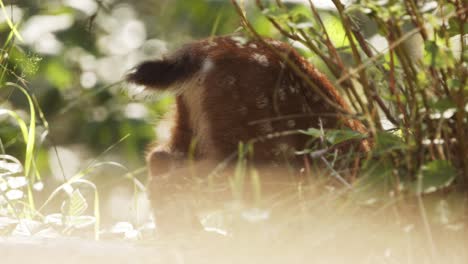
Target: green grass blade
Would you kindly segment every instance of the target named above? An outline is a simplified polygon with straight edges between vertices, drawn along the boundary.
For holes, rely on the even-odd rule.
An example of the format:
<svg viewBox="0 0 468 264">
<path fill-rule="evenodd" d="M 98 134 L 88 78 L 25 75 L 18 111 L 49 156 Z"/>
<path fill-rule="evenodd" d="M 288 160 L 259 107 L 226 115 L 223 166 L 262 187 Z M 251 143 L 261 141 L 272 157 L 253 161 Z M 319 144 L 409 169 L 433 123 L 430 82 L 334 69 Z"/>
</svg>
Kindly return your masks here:
<svg viewBox="0 0 468 264">
<path fill-rule="evenodd" d="M 6 21 L 8 25 L 13 33 L 19 40 L 23 42 L 24 41 L 20 34 L 19 33 L 16 28 L 17 26 L 18 25 L 14 25 L 10 18 L 9 19 L 8 13 L 4 5 L 2 0 L 0 0 L 0 8 L 1 8 L 4 15 L 6 19 Z"/>
</svg>

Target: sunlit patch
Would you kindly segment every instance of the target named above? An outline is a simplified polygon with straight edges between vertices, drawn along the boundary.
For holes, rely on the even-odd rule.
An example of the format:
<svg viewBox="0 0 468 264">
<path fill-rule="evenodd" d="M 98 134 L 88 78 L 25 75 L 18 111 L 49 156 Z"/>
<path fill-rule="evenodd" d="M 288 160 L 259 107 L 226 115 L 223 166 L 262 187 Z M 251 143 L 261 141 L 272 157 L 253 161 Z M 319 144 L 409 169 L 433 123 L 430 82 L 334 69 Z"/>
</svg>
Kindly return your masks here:
<svg viewBox="0 0 468 264">
<path fill-rule="evenodd" d="M 229 235 L 227 231 L 226 230 L 215 227 L 204 227 L 204 230 L 207 232 L 215 233 L 219 235 L 226 236 L 228 236 Z"/>
<path fill-rule="evenodd" d="M 270 217 L 270 212 L 266 210 L 264 210 L 257 208 L 251 208 L 253 209 L 244 210 L 242 213 L 242 217 L 249 222 L 254 223 L 262 222 L 268 220 Z"/>
<path fill-rule="evenodd" d="M 15 22 L 21 21 L 23 17 L 24 13 L 22 9 L 15 5 L 8 5 L 8 2 L 4 1 L 3 1 L 5 4 L 5 9 L 9 11 L 7 13 L 1 12 L 0 13 L 0 24 L 2 24 L 6 21 L 7 17 L 4 15 L 7 15 L 9 19 Z"/>
<path fill-rule="evenodd" d="M 23 171 L 23 167 L 20 161 L 14 157 L 9 155 L 0 155 L 0 169 L 2 172 L 1 174 L 0 172 L 0 176 L 9 175 L 19 173 Z M 3 109 L 0 109 L 0 115 L 1 117 L 2 113 L 7 113 L 7 111 Z"/>
<path fill-rule="evenodd" d="M 73 25 L 73 17 L 68 14 L 62 14 L 60 15 L 42 15 L 34 16 L 27 20 L 20 30 L 20 33 L 24 40 L 24 42 L 32 46 L 36 52 L 46 54 L 58 54 L 62 50 L 63 44 L 55 37 L 55 32 L 61 31 L 67 29 Z"/>
<path fill-rule="evenodd" d="M 426 138 L 427 139 L 423 139 L 422 142 L 423 145 L 430 145 L 432 141 L 430 139 Z"/>
<path fill-rule="evenodd" d="M 58 40 L 54 34 L 50 33 L 47 33 L 43 35 L 33 44 L 35 50 L 40 53 L 45 54 L 55 55 L 61 52 L 63 48 L 63 44 Z"/>
<path fill-rule="evenodd" d="M 131 223 L 127 222 L 117 222 L 116 224 L 112 226 L 110 232 L 116 234 L 121 234 L 123 235 L 125 239 L 132 240 L 137 240 L 141 235 L 139 231 L 140 230 L 135 229 L 133 225 Z"/>
<path fill-rule="evenodd" d="M 78 149 L 73 149 L 61 146 L 57 146 L 56 148 L 50 149 L 48 153 L 49 157 L 49 166 L 52 172 L 53 177 L 57 180 L 61 182 L 75 175 L 80 170 L 82 162 L 79 155 L 84 153 L 79 153 Z"/>
<path fill-rule="evenodd" d="M 143 104 L 139 103 L 131 103 L 126 106 L 124 111 L 125 115 L 127 118 L 138 119 L 142 119 L 148 116 L 148 114 L 149 114 L 147 109 Z"/>
<path fill-rule="evenodd" d="M 42 191 L 44 188 L 44 183 L 41 181 L 37 182 L 36 181 L 33 185 L 33 189 L 36 191 Z"/>
<path fill-rule="evenodd" d="M 4 192 L 8 190 L 8 186 L 7 182 L 1 181 L 0 184 L 0 191 Z"/>
<path fill-rule="evenodd" d="M 383 118 L 381 118 L 381 122 L 380 122 L 382 126 L 382 127 L 384 130 L 388 130 L 396 128 L 396 126 L 391 122 L 387 119 Z"/>
<path fill-rule="evenodd" d="M 89 16 L 93 15 L 96 11 L 98 7 L 98 3 L 92 0 L 65 0 L 64 3 L 64 4 L 81 11 L 87 15 Z"/>
<path fill-rule="evenodd" d="M 9 177 L 7 180 L 9 188 L 16 189 L 26 186 L 28 182 L 26 177 L 24 176 L 18 176 L 16 177 Z"/>
<path fill-rule="evenodd" d="M 443 118 L 446 119 L 452 118 L 456 112 L 457 111 L 456 108 L 451 108 L 446 110 L 445 110 L 442 115 Z"/>
<path fill-rule="evenodd" d="M 85 71 L 87 72 L 83 72 L 80 77 L 80 83 L 83 88 L 87 88 L 87 89 L 91 88 L 95 86 L 97 82 L 97 77 L 95 73 L 90 71 Z"/>
<path fill-rule="evenodd" d="M 434 112 L 429 114 L 429 118 L 434 120 L 441 119 L 449 119 L 453 117 L 457 110 L 456 108 L 451 108 L 442 112 L 438 111 Z"/>
<path fill-rule="evenodd" d="M 5 195 L 6 195 L 7 199 L 11 201 L 14 200 L 18 200 L 23 198 L 24 196 L 24 192 L 20 190 L 14 189 L 7 191 Z"/>
</svg>

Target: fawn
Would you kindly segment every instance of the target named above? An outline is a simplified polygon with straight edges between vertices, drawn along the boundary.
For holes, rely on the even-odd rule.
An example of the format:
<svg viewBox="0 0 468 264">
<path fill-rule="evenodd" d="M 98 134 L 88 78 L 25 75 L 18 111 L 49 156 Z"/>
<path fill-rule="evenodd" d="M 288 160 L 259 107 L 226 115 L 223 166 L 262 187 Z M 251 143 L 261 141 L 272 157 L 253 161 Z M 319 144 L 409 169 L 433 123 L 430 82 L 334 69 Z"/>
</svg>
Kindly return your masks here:
<svg viewBox="0 0 468 264">
<path fill-rule="evenodd" d="M 173 214 L 167 212 L 168 205 L 176 193 L 182 194 L 186 192 L 183 182 L 185 173 L 169 173 L 178 163 L 181 167 L 190 155 L 195 161 L 221 162 L 237 153 L 239 142 L 252 143 L 253 151 L 250 156 L 253 162 L 260 164 L 281 163 L 285 161 L 296 162 L 302 159 L 294 153 L 307 147 L 310 137 L 300 133 L 285 133 L 313 127 L 333 128 L 346 127 L 365 134 L 366 130 L 362 123 L 349 117 L 350 111 L 348 106 L 327 78 L 303 58 L 289 45 L 279 41 L 266 39 L 247 41 L 242 38 L 229 36 L 211 38 L 188 44 L 164 59 L 144 62 L 135 68 L 127 77 L 128 81 L 151 89 L 172 91 L 176 96 L 176 116 L 169 143 L 151 149 L 147 157 L 150 179 L 149 190 L 158 229 L 167 230 L 174 228 L 181 229 L 185 226 L 200 227 L 199 222 L 190 210 L 185 210 L 181 204 L 172 203 Z M 360 141 L 358 148 L 366 151 L 369 147 L 367 141 Z M 188 222 L 183 215 L 176 216 L 183 212 L 188 212 Z"/>
</svg>

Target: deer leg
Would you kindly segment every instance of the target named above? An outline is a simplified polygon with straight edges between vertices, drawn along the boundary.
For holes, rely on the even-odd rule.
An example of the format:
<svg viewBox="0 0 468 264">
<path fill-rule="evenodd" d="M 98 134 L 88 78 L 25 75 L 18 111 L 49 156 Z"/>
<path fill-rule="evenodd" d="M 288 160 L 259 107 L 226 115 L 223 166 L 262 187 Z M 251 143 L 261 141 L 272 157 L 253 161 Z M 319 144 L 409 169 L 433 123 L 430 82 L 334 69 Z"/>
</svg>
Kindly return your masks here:
<svg viewBox="0 0 468 264">
<path fill-rule="evenodd" d="M 193 202 L 193 198 L 191 194 L 190 178 L 187 168 L 187 158 L 190 144 L 193 134 L 186 119 L 187 115 L 185 107 L 182 103 L 178 101 L 176 120 L 169 146 L 154 149 L 147 157 L 147 162 L 149 170 L 149 174 L 148 191 L 158 232 L 164 234 L 169 234 L 181 231 L 202 230 L 200 222 L 196 215 Z"/>
</svg>

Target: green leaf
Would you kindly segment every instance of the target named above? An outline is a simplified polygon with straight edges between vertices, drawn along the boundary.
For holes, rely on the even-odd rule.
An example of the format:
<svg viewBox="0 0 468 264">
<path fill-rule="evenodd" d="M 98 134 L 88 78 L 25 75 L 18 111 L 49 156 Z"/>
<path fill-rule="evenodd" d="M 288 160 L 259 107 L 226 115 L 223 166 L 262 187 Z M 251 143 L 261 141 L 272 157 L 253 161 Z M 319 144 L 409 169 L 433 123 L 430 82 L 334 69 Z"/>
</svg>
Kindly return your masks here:
<svg viewBox="0 0 468 264">
<path fill-rule="evenodd" d="M 401 138 L 398 136 L 389 132 L 377 132 L 376 138 L 375 151 L 378 152 L 384 152 L 393 150 L 398 149 L 406 149 L 407 147 Z"/>
<path fill-rule="evenodd" d="M 436 160 L 430 162 L 426 164 L 421 167 L 418 179 L 415 188 L 416 193 L 429 193 L 448 186 L 453 182 L 456 177 L 457 172 L 450 162 L 445 160 Z"/>
<path fill-rule="evenodd" d="M 440 100 L 434 101 L 430 103 L 431 108 L 432 108 L 441 112 L 445 111 L 449 109 L 456 108 L 457 106 L 455 102 L 450 98 L 441 98 Z"/>
<path fill-rule="evenodd" d="M 83 214 L 84 212 L 88 207 L 88 205 L 85 199 L 81 193 L 78 189 L 75 189 L 71 195 L 68 201 L 64 202 L 62 206 L 62 213 L 63 213 L 68 216 L 79 216 Z"/>
<path fill-rule="evenodd" d="M 60 89 L 66 89 L 70 87 L 72 83 L 72 77 L 69 70 L 65 68 L 62 64 L 57 61 L 52 61 L 47 64 L 46 69 L 46 76 L 48 80 L 49 81 Z"/>
<path fill-rule="evenodd" d="M 330 130 L 326 131 L 325 136 L 328 142 L 332 143 L 334 145 L 347 141 L 357 139 L 361 139 L 365 138 L 365 135 L 356 131 L 348 129 L 343 129 L 339 130 Z"/>
<path fill-rule="evenodd" d="M 448 80 L 448 88 L 451 90 L 458 90 L 462 85 L 461 81 L 457 79 L 452 79 Z M 467 86 L 465 86 L 465 90 L 467 90 L 468 88 Z"/>
<path fill-rule="evenodd" d="M 341 21 L 337 16 L 329 15 L 324 15 L 322 18 L 326 29 L 330 34 L 330 38 L 332 43 L 333 43 L 336 48 L 344 48 L 349 46 L 349 41 L 347 37 Z"/>
<path fill-rule="evenodd" d="M 315 138 L 318 138 L 324 135 L 323 131 L 322 131 L 319 129 L 314 128 L 310 128 L 307 130 L 301 130 L 300 132 L 307 135 L 311 136 Z"/>
<path fill-rule="evenodd" d="M 447 68 L 453 68 L 455 65 L 455 60 L 452 51 L 446 47 L 435 41 L 425 41 L 425 53 L 424 60 L 425 64 L 438 68 L 446 69 Z"/>
</svg>

